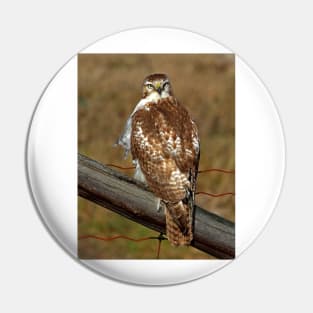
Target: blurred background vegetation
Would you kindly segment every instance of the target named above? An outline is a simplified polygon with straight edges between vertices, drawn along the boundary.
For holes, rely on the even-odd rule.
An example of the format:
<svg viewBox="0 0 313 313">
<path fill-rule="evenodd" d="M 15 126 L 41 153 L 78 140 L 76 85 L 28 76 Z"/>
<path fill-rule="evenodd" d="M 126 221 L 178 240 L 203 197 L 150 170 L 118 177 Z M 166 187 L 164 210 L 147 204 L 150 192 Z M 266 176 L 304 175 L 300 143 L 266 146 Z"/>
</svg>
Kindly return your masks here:
<svg viewBox="0 0 313 313">
<path fill-rule="evenodd" d="M 132 166 L 130 157 L 123 159 L 123 148 L 113 146 L 121 133 L 128 117 L 141 97 L 141 83 L 147 75 L 157 72 L 166 73 L 170 78 L 175 96 L 186 107 L 198 126 L 201 144 L 201 153 L 199 170 L 212 168 L 235 169 L 235 127 L 234 123 L 235 109 L 235 67 L 233 54 L 79 54 L 78 59 L 78 148 L 79 152 L 102 163 L 112 163 L 123 166 Z M 78 202 L 78 236 L 87 235 L 96 235 L 106 237 L 117 235 L 124 235 L 136 238 L 159 235 L 155 232 L 106 209 L 79 197 Z M 158 241 L 154 240 L 135 242 L 122 239 L 107 242 L 94 239 L 86 239 L 78 241 L 78 254 L 81 259 L 148 259 L 156 257 Z M 235 192 L 234 175 L 212 172 L 198 175 L 197 191 L 204 191 L 214 193 Z M 195 202 L 200 206 L 231 221 L 235 221 L 235 200 L 233 196 L 215 198 L 198 195 Z M 192 247 L 173 247 L 166 241 L 162 241 L 160 258 L 191 259 L 214 258 Z M 132 176 L 134 171 L 122 171 Z"/>
</svg>

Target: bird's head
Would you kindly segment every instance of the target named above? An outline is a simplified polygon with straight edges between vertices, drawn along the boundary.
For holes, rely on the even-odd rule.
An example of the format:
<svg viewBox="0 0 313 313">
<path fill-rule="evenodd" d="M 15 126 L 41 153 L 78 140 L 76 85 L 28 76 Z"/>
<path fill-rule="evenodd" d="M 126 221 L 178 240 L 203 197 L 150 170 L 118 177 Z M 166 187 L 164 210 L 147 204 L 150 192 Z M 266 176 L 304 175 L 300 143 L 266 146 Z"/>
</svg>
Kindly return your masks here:
<svg viewBox="0 0 313 313">
<path fill-rule="evenodd" d="M 165 74 L 156 73 L 148 76 L 144 79 L 142 93 L 143 91 L 143 98 L 147 98 L 148 97 L 152 99 L 150 100 L 155 100 L 168 97 L 172 95 L 172 90 L 170 82 L 168 76 Z"/>
</svg>

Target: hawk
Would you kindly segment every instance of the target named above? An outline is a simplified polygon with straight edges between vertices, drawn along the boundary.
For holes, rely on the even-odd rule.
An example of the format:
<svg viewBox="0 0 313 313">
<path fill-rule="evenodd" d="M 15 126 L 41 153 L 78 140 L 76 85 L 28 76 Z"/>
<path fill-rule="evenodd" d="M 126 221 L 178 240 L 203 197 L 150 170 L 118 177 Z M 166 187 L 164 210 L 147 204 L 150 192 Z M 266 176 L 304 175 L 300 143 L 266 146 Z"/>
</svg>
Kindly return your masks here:
<svg viewBox="0 0 313 313">
<path fill-rule="evenodd" d="M 149 188 L 159 199 L 159 207 L 164 205 L 166 221 L 166 234 L 169 241 L 173 246 L 189 245 L 193 238 L 193 213 L 198 166 L 200 154 L 200 143 L 196 125 L 185 108 L 174 97 L 171 84 L 166 74 L 151 74 L 144 79 L 142 90 L 142 98 L 136 106 L 127 121 L 123 133 L 118 140 L 118 144 L 125 148 L 125 156 L 130 150 L 136 167 L 135 178 L 145 183 Z"/>
</svg>

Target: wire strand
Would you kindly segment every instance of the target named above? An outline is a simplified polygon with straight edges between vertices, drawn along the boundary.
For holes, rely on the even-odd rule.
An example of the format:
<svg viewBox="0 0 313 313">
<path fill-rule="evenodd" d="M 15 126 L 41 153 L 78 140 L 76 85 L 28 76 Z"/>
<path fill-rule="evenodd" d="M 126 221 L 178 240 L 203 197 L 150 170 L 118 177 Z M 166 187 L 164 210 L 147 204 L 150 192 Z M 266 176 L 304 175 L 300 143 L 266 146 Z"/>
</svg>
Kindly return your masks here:
<svg viewBox="0 0 313 313">
<path fill-rule="evenodd" d="M 119 235 L 111 237 L 104 237 L 93 235 L 83 235 L 85 236 L 81 236 L 78 238 L 79 240 L 92 238 L 95 239 L 105 241 L 112 241 L 118 239 L 124 239 L 136 242 L 138 242 L 153 239 L 158 239 L 158 237 L 149 237 L 137 238 L 139 239 L 128 237 L 129 236 Z"/>
<path fill-rule="evenodd" d="M 234 196 L 235 194 L 236 193 L 230 192 L 222 193 L 218 194 L 214 194 L 205 192 L 196 192 L 195 195 L 206 195 L 212 197 L 220 197 L 230 195 Z"/>
<path fill-rule="evenodd" d="M 126 170 L 135 169 L 135 167 L 134 166 L 130 167 L 124 167 L 113 164 L 105 164 L 106 166 L 111 167 L 120 168 L 118 169 Z"/>
<path fill-rule="evenodd" d="M 215 168 L 212 168 L 204 170 L 200 170 L 199 169 L 198 174 L 200 174 L 208 172 L 218 172 L 230 174 L 234 174 L 236 172 L 233 170 L 219 169 Z"/>
<path fill-rule="evenodd" d="M 230 170 L 214 168 L 209 168 L 211 169 L 199 170 L 198 173 L 200 174 L 208 172 L 218 172 L 230 174 L 234 174 L 235 172 L 234 170 Z M 133 166 L 129 167 L 125 167 L 117 165 L 110 163 L 109 164 L 105 164 L 107 165 L 105 166 L 112 167 L 124 170 L 128 170 L 135 169 L 135 167 Z"/>
</svg>

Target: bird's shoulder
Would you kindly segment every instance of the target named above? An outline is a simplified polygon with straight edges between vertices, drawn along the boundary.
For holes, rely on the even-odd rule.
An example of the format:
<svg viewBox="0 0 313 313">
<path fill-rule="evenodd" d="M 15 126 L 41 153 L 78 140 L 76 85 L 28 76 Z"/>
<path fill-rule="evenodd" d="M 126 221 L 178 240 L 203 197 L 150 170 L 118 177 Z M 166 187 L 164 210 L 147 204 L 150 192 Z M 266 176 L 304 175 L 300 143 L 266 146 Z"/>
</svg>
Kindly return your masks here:
<svg viewBox="0 0 313 313">
<path fill-rule="evenodd" d="M 191 125 L 192 121 L 185 107 L 181 105 L 179 101 L 173 96 L 168 97 L 159 99 L 157 102 L 148 102 L 135 112 L 133 116 L 133 122 L 144 122 L 152 125 L 156 122 L 163 123 L 161 124 L 175 127 L 184 124 Z"/>
</svg>

